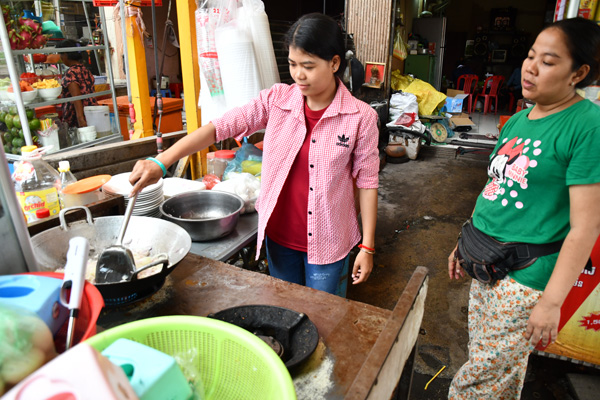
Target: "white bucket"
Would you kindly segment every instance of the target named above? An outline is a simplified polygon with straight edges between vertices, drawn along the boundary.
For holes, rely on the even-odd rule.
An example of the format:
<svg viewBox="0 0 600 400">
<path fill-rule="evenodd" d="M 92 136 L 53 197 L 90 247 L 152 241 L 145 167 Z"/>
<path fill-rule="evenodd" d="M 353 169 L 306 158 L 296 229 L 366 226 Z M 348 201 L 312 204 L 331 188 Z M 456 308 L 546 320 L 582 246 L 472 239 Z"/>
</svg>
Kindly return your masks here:
<svg viewBox="0 0 600 400">
<path fill-rule="evenodd" d="M 97 137 L 101 137 L 106 136 L 112 134 L 110 119 L 110 112 L 108 106 L 84 106 L 84 112 L 85 116 L 88 126 L 95 126 L 97 135 Z"/>
</svg>

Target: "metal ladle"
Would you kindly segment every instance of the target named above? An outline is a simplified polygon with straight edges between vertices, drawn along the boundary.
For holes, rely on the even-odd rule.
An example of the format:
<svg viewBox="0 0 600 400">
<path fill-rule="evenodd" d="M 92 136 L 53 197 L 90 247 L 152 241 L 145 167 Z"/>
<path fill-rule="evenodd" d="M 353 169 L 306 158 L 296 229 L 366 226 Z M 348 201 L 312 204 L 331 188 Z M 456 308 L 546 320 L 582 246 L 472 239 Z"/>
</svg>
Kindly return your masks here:
<svg viewBox="0 0 600 400">
<path fill-rule="evenodd" d="M 114 283 L 124 281 L 129 281 L 136 272 L 136 268 L 132 251 L 121 244 L 123 240 L 135 204 L 137 199 L 138 193 L 136 193 L 129 201 L 119 233 L 115 244 L 105 249 L 101 254 L 98 259 L 96 267 L 96 283 L 102 284 L 105 283 Z"/>
</svg>

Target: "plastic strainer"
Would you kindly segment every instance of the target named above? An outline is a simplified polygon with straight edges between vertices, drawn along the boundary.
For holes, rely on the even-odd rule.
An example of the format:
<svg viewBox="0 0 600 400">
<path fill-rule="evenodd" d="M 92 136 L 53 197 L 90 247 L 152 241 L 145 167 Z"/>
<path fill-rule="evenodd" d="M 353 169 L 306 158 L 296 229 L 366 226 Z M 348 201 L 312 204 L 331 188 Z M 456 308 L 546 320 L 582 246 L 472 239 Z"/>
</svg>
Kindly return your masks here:
<svg viewBox="0 0 600 400">
<path fill-rule="evenodd" d="M 244 329 L 228 323 L 210 318 L 195 316 L 166 316 L 140 320 L 109 329 L 90 338 L 85 342 L 101 352 L 119 338 L 126 338 L 146 345 L 175 357 L 191 349 L 198 349 L 197 366 L 204 388 L 205 399 L 234 400 L 244 399 L 253 400 L 276 400 L 297 399 L 292 379 L 283 362 L 271 348 L 259 338 Z"/>
</svg>

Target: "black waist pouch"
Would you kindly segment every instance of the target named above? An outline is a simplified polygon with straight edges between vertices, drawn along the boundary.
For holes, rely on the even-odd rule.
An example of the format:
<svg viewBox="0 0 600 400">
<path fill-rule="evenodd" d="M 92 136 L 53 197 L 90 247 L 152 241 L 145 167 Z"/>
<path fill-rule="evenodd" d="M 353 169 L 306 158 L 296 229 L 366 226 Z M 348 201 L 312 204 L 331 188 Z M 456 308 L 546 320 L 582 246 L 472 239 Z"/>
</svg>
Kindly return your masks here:
<svg viewBox="0 0 600 400">
<path fill-rule="evenodd" d="M 546 244 L 530 244 L 518 242 L 500 242 L 477 229 L 470 218 L 463 226 L 459 237 L 456 257 L 462 268 L 473 278 L 483 283 L 493 284 L 507 275 L 509 271 L 523 269 L 534 263 L 539 257 L 559 252 L 562 245 L 562 240 Z"/>
</svg>

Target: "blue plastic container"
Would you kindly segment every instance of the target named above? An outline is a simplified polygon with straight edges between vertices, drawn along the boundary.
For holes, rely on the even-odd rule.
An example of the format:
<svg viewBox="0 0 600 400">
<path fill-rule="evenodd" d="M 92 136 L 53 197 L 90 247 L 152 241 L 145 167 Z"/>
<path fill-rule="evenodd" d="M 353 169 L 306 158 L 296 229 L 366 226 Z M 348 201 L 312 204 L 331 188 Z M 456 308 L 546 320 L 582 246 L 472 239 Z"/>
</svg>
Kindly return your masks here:
<svg viewBox="0 0 600 400">
<path fill-rule="evenodd" d="M 130 383 L 140 400 L 160 400 L 164 399 L 175 400 L 186 400 L 192 398 L 192 390 L 181 370 L 173 357 L 153 348 L 128 339 L 119 338 L 103 351 L 102 355 L 108 358 L 112 363 L 121 367 L 129 379 Z"/>
<path fill-rule="evenodd" d="M 29 10 L 23 10 L 24 18 L 28 18 L 33 20 L 41 24 L 42 22 L 42 17 L 40 16 L 35 16 L 33 12 Z"/>
<path fill-rule="evenodd" d="M 10 275 L 0 276 L 0 304 L 4 304 L 28 310 L 37 315 L 40 319 L 46 323 L 54 336 L 62 326 L 68 317 L 68 310 L 60 303 L 59 298 L 62 280 L 48 277 L 29 275 Z"/>
</svg>

